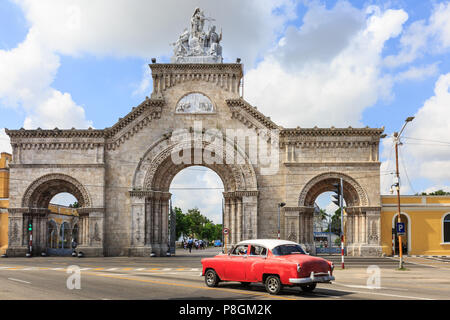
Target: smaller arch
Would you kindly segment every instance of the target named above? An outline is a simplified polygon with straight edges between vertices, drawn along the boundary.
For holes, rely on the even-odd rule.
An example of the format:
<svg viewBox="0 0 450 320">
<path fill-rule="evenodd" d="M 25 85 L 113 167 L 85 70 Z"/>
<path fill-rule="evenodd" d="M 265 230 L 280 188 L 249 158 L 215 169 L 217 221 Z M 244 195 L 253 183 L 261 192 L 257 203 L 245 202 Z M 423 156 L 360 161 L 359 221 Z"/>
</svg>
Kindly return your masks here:
<svg viewBox="0 0 450 320">
<path fill-rule="evenodd" d="M 369 206 L 368 196 L 364 190 L 357 181 L 350 176 L 339 172 L 327 172 L 318 175 L 308 181 L 302 190 L 299 197 L 299 206 L 312 207 L 314 206 L 314 202 L 320 194 L 332 190 L 332 184 L 339 182 L 341 177 L 343 179 L 344 191 L 344 198 L 348 207 Z"/>
<path fill-rule="evenodd" d="M 442 243 L 448 244 L 449 242 L 450 244 L 450 212 L 446 212 L 448 213 L 444 213 L 441 220 L 442 232 Z"/>
<path fill-rule="evenodd" d="M 408 254 L 411 254 L 411 250 L 412 246 L 411 242 L 412 236 L 411 238 L 412 233 L 411 226 L 411 219 L 409 215 L 405 212 L 401 212 L 401 215 L 405 216 L 407 219 L 407 230 L 408 248 Z M 395 213 L 392 219 L 392 228 L 393 230 L 396 226 L 396 222 L 398 221 L 398 213 Z"/>
<path fill-rule="evenodd" d="M 78 201 L 81 207 L 91 207 L 91 202 L 90 197 L 87 191 L 79 181 L 69 175 L 58 173 L 53 173 L 42 176 L 31 183 L 24 194 L 22 201 L 22 206 L 32 208 L 48 208 L 51 199 L 57 194 L 64 192 L 72 194 Z"/>
</svg>

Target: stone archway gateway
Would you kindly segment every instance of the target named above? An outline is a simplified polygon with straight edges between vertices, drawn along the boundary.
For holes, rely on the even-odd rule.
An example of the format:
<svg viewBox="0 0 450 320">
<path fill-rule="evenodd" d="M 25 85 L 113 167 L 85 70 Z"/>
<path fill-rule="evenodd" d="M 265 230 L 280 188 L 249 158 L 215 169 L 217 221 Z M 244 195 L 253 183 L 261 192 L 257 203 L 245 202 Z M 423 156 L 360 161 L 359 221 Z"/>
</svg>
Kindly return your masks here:
<svg viewBox="0 0 450 320">
<path fill-rule="evenodd" d="M 278 203 L 285 202 L 286 206 L 280 211 L 281 238 L 293 239 L 313 248 L 312 211 L 315 198 L 339 178 L 343 178 L 347 208 L 348 247 L 351 254 L 381 254 L 379 223 L 380 219 L 379 170 L 379 141 L 384 128 L 282 128 L 243 99 L 240 93 L 244 67 L 239 63 L 222 63 L 221 36 L 212 28 L 206 31 L 201 23 L 181 35 L 175 45 L 172 63 L 151 63 L 153 89 L 152 94 L 111 127 L 104 129 L 5 130 L 11 139 L 13 159 L 10 165 L 9 255 L 21 255 L 26 253 L 26 238 L 24 224 L 30 215 L 46 222 L 47 206 L 51 196 L 59 192 L 71 192 L 80 202 L 78 230 L 79 248 L 87 255 L 103 255 L 108 256 L 166 254 L 168 235 L 169 186 L 174 176 L 182 169 L 194 165 L 207 166 L 220 176 L 224 185 L 224 227 L 230 229 L 229 245 L 246 238 L 276 238 L 278 229 Z M 45 249 L 48 242 L 44 235 L 38 240 L 39 249 Z"/>
</svg>

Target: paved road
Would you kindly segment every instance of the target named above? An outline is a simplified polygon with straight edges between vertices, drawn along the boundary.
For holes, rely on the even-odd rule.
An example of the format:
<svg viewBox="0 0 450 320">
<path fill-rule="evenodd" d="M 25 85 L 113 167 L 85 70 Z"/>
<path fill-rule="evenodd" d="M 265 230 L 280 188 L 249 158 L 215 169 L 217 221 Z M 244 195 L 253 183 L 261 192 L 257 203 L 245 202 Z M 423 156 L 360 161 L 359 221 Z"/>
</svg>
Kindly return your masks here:
<svg viewBox="0 0 450 320">
<path fill-rule="evenodd" d="M 280 295 L 274 296 L 268 295 L 261 284 L 253 284 L 245 289 L 238 283 L 221 283 L 218 288 L 207 288 L 201 275 L 201 257 L 214 255 L 219 252 L 216 248 L 189 253 L 179 249 L 175 257 L 156 257 L 152 258 L 124 257 L 89 258 L 55 257 L 11 258 L 0 259 L 0 300 L 11 299 L 92 299 L 98 300 L 119 299 L 221 299 L 234 300 L 238 299 L 253 300 L 308 300 L 327 299 L 336 300 L 381 299 L 385 300 L 398 299 L 407 300 L 450 299 L 450 263 L 442 261 L 437 265 L 435 261 L 425 259 L 406 262 L 407 271 L 397 271 L 398 261 L 392 258 L 366 258 L 346 257 L 346 270 L 341 270 L 338 265 L 341 257 L 330 257 L 337 266 L 335 272 L 336 281 L 331 284 L 319 284 L 314 293 L 303 293 L 299 288 L 286 288 Z M 79 266 L 81 274 L 80 281 L 81 289 L 68 289 L 67 281 L 73 274 L 67 272 L 67 268 L 73 265 Z M 380 282 L 373 281 L 368 283 L 373 287 L 367 287 L 369 277 L 374 275 L 377 270 L 372 268 L 368 274 L 367 266 L 379 265 Z M 380 288 L 372 288 L 378 284 Z"/>
</svg>

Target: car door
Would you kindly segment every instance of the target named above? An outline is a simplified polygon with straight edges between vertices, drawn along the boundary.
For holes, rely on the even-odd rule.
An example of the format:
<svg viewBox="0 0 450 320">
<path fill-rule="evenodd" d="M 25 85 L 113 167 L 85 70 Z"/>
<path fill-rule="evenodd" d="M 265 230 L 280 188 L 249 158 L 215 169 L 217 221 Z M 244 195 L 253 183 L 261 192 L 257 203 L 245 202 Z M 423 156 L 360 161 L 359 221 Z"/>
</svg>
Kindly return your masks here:
<svg viewBox="0 0 450 320">
<path fill-rule="evenodd" d="M 232 281 L 245 281 L 245 262 L 247 258 L 246 254 L 248 246 L 246 245 L 237 245 L 228 256 L 224 271 L 225 275 L 225 280 Z"/>
<path fill-rule="evenodd" d="M 245 268 L 246 282 L 256 282 L 261 281 L 265 262 L 267 254 L 267 249 L 261 246 L 250 245 L 247 257 L 245 261 Z"/>
</svg>

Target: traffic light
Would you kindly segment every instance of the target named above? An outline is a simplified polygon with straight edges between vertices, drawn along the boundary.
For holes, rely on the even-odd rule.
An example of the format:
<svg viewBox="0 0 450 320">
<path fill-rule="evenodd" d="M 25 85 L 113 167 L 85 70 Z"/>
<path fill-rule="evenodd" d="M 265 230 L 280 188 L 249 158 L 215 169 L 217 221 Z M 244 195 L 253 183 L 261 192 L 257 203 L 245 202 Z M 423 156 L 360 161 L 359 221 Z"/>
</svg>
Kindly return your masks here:
<svg viewBox="0 0 450 320">
<path fill-rule="evenodd" d="M 31 232 L 33 228 L 32 227 L 32 223 L 29 223 L 28 226 L 28 231 L 30 231 Z"/>
<path fill-rule="evenodd" d="M 343 195 L 342 192 L 340 183 L 335 183 L 331 185 L 333 185 L 333 189 L 332 191 L 336 193 L 332 195 L 332 198 L 335 200 L 331 201 L 339 207 L 341 207 L 341 199 Z"/>
</svg>

